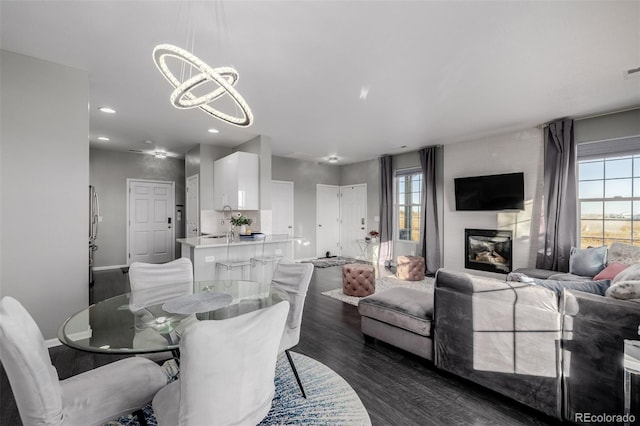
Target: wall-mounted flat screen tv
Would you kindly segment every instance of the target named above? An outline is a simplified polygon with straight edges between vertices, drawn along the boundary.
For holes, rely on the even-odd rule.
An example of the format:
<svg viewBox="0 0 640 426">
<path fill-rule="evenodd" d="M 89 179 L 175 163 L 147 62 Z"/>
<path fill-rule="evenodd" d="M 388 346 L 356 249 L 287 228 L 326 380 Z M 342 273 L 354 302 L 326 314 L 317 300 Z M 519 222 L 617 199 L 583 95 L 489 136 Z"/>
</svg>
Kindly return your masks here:
<svg viewBox="0 0 640 426">
<path fill-rule="evenodd" d="M 481 211 L 504 210 L 524 210 L 524 175 L 521 171 L 520 173 L 515 173 L 469 177 L 458 178 L 454 179 L 456 211 Z"/>
</svg>

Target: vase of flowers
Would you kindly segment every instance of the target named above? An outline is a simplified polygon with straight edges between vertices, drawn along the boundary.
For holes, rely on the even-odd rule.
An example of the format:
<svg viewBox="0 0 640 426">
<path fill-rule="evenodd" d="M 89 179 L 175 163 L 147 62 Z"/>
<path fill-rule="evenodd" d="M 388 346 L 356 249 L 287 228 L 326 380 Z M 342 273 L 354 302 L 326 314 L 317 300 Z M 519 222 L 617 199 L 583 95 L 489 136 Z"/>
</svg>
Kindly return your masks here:
<svg viewBox="0 0 640 426">
<path fill-rule="evenodd" d="M 376 243 L 378 239 L 379 233 L 377 230 L 371 230 L 368 235 L 371 242 Z"/>
<path fill-rule="evenodd" d="M 237 227 L 240 227 L 240 234 L 243 235 L 251 234 L 251 231 L 249 227 L 252 223 L 252 219 L 248 218 L 248 217 L 241 214 L 237 215 L 239 216 L 233 217 L 231 219 L 232 226 L 233 225 Z"/>
</svg>

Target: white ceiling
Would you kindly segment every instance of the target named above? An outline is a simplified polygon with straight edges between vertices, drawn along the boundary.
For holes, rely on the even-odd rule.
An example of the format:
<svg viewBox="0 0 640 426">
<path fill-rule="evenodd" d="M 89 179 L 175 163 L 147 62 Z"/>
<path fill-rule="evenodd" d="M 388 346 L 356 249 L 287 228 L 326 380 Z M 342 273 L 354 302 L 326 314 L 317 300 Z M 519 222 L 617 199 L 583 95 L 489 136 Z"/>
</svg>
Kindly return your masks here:
<svg viewBox="0 0 640 426">
<path fill-rule="evenodd" d="M 373 158 L 385 153 L 395 153 L 434 144 L 444 144 L 533 127 L 555 118 L 596 114 L 640 105 L 640 78 L 624 79 L 622 71 L 640 66 L 640 1 L 494 1 L 449 2 L 419 1 L 16 1 L 1 0 L 1 48 L 87 71 L 90 79 L 90 145 L 107 149 L 165 150 L 180 156 L 199 143 L 233 146 L 260 134 L 271 137 L 273 154 L 319 159 L 335 154 L 348 163 Z M 234 66 L 241 75 L 236 87 L 251 107 L 256 118 L 253 126 L 241 129 L 222 122 L 197 109 L 177 110 L 168 102 L 172 88 L 152 63 L 152 49 L 161 42 L 186 47 L 213 67 Z M 96 110 L 106 104 L 118 111 L 110 116 Z M 234 113 L 229 101 L 219 100 L 218 108 Z M 221 131 L 216 136 L 206 132 L 211 126 Z M 111 137 L 109 143 L 96 140 L 100 135 Z"/>
</svg>

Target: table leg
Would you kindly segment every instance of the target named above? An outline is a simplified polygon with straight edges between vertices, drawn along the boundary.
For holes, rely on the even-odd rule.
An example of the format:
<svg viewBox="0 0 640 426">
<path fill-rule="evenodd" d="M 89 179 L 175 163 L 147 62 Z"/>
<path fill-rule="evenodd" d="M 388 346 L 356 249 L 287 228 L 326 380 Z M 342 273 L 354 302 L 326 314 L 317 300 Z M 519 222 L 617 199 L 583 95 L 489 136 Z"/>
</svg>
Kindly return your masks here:
<svg viewBox="0 0 640 426">
<path fill-rule="evenodd" d="M 628 420 L 630 412 L 631 394 L 631 372 L 625 368 L 624 371 L 624 415 L 627 420 L 623 425 L 628 426 L 631 424 Z"/>
</svg>

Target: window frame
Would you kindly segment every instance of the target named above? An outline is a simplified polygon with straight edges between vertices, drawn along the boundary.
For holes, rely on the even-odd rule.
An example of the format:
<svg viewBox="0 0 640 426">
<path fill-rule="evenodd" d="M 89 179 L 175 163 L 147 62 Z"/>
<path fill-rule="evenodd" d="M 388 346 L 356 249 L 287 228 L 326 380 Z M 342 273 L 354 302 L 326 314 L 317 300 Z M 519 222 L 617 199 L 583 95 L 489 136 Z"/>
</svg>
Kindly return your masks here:
<svg viewBox="0 0 640 426">
<path fill-rule="evenodd" d="M 640 151 L 621 153 L 597 156 L 587 156 L 577 159 L 577 187 L 578 245 L 582 248 L 593 245 L 597 241 L 597 245 L 604 245 L 608 246 L 613 242 L 621 242 L 633 245 L 640 245 L 640 196 L 633 196 L 637 191 L 640 195 Z M 614 202 L 629 202 L 630 208 L 628 219 L 629 231 L 624 237 L 612 236 L 607 237 L 607 222 L 619 221 L 626 221 L 622 215 L 618 218 L 609 216 L 613 213 L 607 213 L 607 203 Z M 631 163 L 630 176 L 617 176 L 607 178 L 607 162 L 629 159 Z M 630 179 L 630 196 L 606 196 L 607 182 L 621 181 Z M 580 165 L 586 163 L 596 163 L 601 161 L 602 167 L 602 177 L 593 179 L 581 179 L 580 172 Z M 581 182 L 602 182 L 602 197 L 580 197 L 580 186 Z M 591 218 L 583 217 L 583 203 L 590 202 L 603 204 L 597 217 Z M 598 226 L 601 230 L 600 237 L 593 236 L 583 237 L 583 221 L 598 222 Z M 638 232 L 638 237 L 634 238 L 634 232 Z M 582 241 L 587 238 L 587 242 Z"/>
<path fill-rule="evenodd" d="M 424 179 L 422 171 L 420 167 L 411 167 L 413 168 L 399 169 L 394 172 L 394 209 L 395 213 L 394 228 L 394 239 L 399 242 L 406 243 L 419 243 L 423 219 L 422 202 Z M 407 192 L 405 186 L 405 202 L 401 203 L 400 196 L 401 195 L 400 186 L 401 179 L 405 178 L 405 184 L 414 182 L 411 180 L 407 181 L 406 178 L 411 177 L 419 174 L 420 178 L 419 198 L 418 203 L 406 203 L 408 197 L 412 197 L 413 191 Z M 401 227 L 400 208 L 405 205 L 405 215 L 407 207 L 411 213 L 416 206 L 419 210 L 419 215 L 417 221 L 417 226 L 412 226 L 408 228 Z M 410 239 L 401 239 L 401 231 L 409 230 Z M 417 232 L 417 239 L 413 239 L 414 232 Z"/>
</svg>

